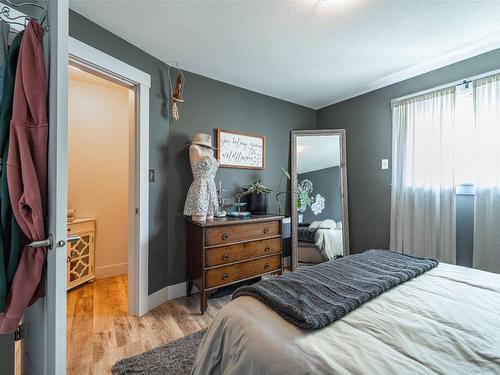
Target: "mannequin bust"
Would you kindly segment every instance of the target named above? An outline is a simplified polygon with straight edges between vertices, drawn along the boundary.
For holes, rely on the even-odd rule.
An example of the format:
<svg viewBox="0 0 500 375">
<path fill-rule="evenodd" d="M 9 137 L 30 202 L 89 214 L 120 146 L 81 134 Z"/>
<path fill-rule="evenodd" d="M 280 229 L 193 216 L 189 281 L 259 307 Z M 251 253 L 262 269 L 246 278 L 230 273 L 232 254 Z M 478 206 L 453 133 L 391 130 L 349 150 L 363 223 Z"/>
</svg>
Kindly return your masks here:
<svg viewBox="0 0 500 375">
<path fill-rule="evenodd" d="M 203 157 L 208 156 L 213 156 L 214 154 L 213 149 L 202 146 L 195 144 L 191 144 L 189 147 L 189 154 L 190 162 L 191 166 L 192 166 L 202 159 Z"/>
<path fill-rule="evenodd" d="M 217 193 L 215 183 L 215 175 L 218 167 L 218 163 L 214 156 L 214 148 L 211 143 L 211 136 L 203 133 L 196 133 L 193 137 L 191 144 L 189 146 L 189 154 L 190 162 L 193 173 L 194 180 L 189 189 L 184 211 L 184 215 L 189 215 L 195 221 L 204 221 L 208 219 L 213 219 L 218 207 Z"/>
<path fill-rule="evenodd" d="M 208 156 L 213 156 L 214 154 L 213 149 L 195 144 L 191 144 L 189 147 L 189 155 L 191 167 L 200 161 L 203 157 Z M 215 215 L 211 214 L 211 215 L 191 215 L 192 220 L 197 221 L 204 221 L 208 219 L 213 219 Z"/>
</svg>

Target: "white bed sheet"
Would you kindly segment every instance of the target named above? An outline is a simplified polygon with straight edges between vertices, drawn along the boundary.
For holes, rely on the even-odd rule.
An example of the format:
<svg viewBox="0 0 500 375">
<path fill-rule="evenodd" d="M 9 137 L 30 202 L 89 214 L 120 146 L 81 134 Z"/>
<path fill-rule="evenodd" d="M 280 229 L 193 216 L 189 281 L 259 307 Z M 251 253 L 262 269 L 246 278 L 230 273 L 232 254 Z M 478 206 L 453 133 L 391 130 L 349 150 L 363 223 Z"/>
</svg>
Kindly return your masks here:
<svg viewBox="0 0 500 375">
<path fill-rule="evenodd" d="M 495 374 L 500 374 L 500 275 L 446 264 L 441 264 L 423 275 L 394 288 L 364 305 L 327 327 L 314 331 L 301 330 L 287 322 L 265 305 L 251 297 L 240 297 L 228 304 L 219 312 L 204 338 L 197 354 L 192 373 L 197 374 L 257 375 L 286 374 Z"/>
<path fill-rule="evenodd" d="M 342 229 L 318 229 L 315 244 L 325 259 L 332 260 L 337 256 L 343 255 L 343 242 Z"/>
</svg>

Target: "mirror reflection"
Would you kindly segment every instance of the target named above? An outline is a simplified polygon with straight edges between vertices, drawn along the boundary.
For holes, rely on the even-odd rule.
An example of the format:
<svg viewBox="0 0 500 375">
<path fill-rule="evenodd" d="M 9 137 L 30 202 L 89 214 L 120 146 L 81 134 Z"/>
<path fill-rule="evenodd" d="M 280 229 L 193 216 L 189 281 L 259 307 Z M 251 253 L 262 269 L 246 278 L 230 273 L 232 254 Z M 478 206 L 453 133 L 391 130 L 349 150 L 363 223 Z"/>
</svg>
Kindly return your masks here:
<svg viewBox="0 0 500 375">
<path fill-rule="evenodd" d="M 291 148 L 295 153 L 292 157 L 292 183 L 295 212 L 293 216 L 292 261 L 295 267 L 315 264 L 334 259 L 346 255 L 347 238 L 344 234 L 344 216 L 343 187 L 342 178 L 343 174 L 342 139 L 343 134 L 333 130 L 329 133 L 310 131 L 306 134 L 299 134 L 303 132 L 294 132 L 292 139 L 296 146 Z"/>
</svg>

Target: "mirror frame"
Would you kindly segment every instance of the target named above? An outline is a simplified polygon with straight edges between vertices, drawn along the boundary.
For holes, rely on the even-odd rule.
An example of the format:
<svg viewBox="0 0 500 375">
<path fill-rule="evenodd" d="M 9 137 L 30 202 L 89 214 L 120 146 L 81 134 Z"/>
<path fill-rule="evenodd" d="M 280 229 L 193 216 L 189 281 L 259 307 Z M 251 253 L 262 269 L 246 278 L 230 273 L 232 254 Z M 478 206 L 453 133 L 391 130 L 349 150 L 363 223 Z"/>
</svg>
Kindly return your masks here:
<svg viewBox="0 0 500 375">
<path fill-rule="evenodd" d="M 298 214 L 296 209 L 297 203 L 297 138 L 301 136 L 309 136 L 320 135 L 324 136 L 335 135 L 339 135 L 339 149 L 341 153 L 340 169 L 341 185 L 342 213 L 343 247 L 345 256 L 350 254 L 349 241 L 348 201 L 347 176 L 346 141 L 346 129 L 319 129 L 317 130 L 295 130 L 291 131 L 291 216 L 292 223 L 291 260 L 291 267 L 293 271 L 299 268 L 298 259 L 298 238 L 297 234 L 298 226 Z"/>
</svg>

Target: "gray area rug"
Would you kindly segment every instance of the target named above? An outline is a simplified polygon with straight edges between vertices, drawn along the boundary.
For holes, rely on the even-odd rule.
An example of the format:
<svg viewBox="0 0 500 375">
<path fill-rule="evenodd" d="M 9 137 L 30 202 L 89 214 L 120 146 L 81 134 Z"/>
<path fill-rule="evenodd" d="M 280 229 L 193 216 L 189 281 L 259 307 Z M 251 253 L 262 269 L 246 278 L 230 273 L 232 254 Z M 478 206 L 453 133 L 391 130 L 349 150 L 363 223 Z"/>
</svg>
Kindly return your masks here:
<svg viewBox="0 0 500 375">
<path fill-rule="evenodd" d="M 198 349 L 202 339 L 207 329 L 204 329 L 192 334 L 171 342 L 164 346 L 156 348 L 145 353 L 121 360 L 114 365 L 112 369 L 113 375 L 137 374 L 147 374 L 153 375 L 158 374 L 167 375 L 171 374 L 180 375 L 189 375 Z"/>
</svg>

